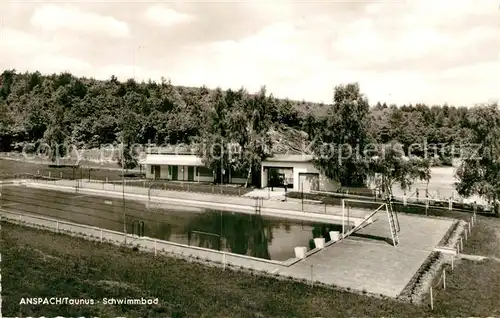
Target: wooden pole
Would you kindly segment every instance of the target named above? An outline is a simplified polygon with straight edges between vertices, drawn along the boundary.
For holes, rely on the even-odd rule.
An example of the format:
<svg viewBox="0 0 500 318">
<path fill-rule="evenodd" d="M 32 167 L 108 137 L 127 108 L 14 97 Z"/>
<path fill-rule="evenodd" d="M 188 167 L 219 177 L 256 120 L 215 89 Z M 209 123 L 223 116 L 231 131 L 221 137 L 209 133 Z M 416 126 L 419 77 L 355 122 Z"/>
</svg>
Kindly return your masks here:
<svg viewBox="0 0 500 318">
<path fill-rule="evenodd" d="M 452 257 L 451 260 L 451 268 L 453 271 L 454 267 L 454 255 L 450 256 Z"/>
<path fill-rule="evenodd" d="M 443 289 L 446 289 L 446 271 L 447 270 L 443 269 Z"/>
<path fill-rule="evenodd" d="M 344 238 L 345 228 L 345 203 L 344 199 L 341 200 L 342 204 L 342 238 Z"/>
<path fill-rule="evenodd" d="M 434 308 L 433 303 L 433 290 L 431 285 L 430 290 L 430 296 L 431 310 L 435 309 Z"/>
<path fill-rule="evenodd" d="M 470 223 L 468 223 L 467 225 L 467 229 L 464 231 L 465 237 L 466 242 L 468 238 L 468 235 L 467 234 L 470 229 Z"/>
<path fill-rule="evenodd" d="M 313 264 L 311 264 L 311 287 L 313 287 Z"/>
</svg>

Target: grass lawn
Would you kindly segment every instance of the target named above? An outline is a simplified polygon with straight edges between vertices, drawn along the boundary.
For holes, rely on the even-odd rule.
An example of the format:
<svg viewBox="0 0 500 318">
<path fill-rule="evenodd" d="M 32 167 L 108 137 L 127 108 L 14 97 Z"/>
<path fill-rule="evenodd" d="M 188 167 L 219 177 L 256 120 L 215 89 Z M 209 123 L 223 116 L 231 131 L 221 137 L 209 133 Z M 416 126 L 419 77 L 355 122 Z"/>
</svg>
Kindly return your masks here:
<svg viewBox="0 0 500 318">
<path fill-rule="evenodd" d="M 40 163 L 9 160 L 0 158 L 0 178 L 12 178 L 12 175 L 17 174 L 28 174 L 35 175 L 39 174 L 48 177 L 50 171 L 50 176 L 54 178 L 59 178 L 62 176 L 63 179 L 79 179 L 81 178 L 86 179 L 90 177 L 92 179 L 104 180 L 108 177 L 108 180 L 122 180 L 122 175 L 120 170 L 95 169 L 82 166 L 79 168 L 66 167 L 60 168 L 50 167 L 46 164 Z"/>
<path fill-rule="evenodd" d="M 464 253 L 469 254 L 500 258 L 500 219 L 492 217 L 491 218 L 478 216 L 476 226 L 472 227 L 472 234 L 464 246 Z"/>
<path fill-rule="evenodd" d="M 59 164 L 64 164 L 73 165 L 77 163 L 83 166 L 91 165 L 92 166 L 99 166 L 105 168 L 119 168 L 119 166 L 115 160 L 109 160 L 114 157 L 110 151 L 106 151 L 102 152 L 98 149 L 88 149 L 84 151 L 80 149 L 80 159 L 74 151 L 68 156 L 59 160 Z M 0 157 L 4 157 L 26 161 L 38 162 L 51 163 L 49 159 L 35 154 L 24 154 L 20 152 L 6 152 L 0 153 Z"/>
<path fill-rule="evenodd" d="M 3 314 L 7 316 L 90 316 L 113 317 L 117 316 L 138 317 L 339 317 L 376 317 L 383 316 L 402 317 L 425 316 L 463 316 L 467 315 L 484 316 L 499 314 L 498 296 L 500 292 L 500 263 L 494 262 L 473 263 L 463 261 L 448 277 L 448 287 L 445 291 L 439 290 L 435 296 L 435 309 L 432 313 L 426 305 L 418 306 L 391 300 L 384 300 L 343 292 L 308 286 L 301 283 L 282 281 L 207 266 L 161 256 L 155 259 L 153 255 L 48 232 L 2 223 L 2 278 Z M 20 297 L 46 297 L 95 298 L 148 297 L 159 298 L 159 305 L 107 305 L 81 306 L 53 305 L 47 306 L 19 305 Z"/>
</svg>

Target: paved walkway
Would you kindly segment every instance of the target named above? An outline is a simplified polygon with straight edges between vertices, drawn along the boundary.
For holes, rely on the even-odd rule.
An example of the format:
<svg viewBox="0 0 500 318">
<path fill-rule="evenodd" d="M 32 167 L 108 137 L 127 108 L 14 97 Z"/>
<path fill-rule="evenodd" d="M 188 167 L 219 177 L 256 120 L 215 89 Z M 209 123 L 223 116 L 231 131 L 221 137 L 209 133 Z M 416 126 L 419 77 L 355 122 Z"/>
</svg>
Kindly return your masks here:
<svg viewBox="0 0 500 318">
<path fill-rule="evenodd" d="M 478 255 L 462 254 L 458 254 L 458 257 L 462 259 L 472 260 L 474 261 L 493 260 L 499 262 L 500 262 L 500 258 L 495 257 L 491 257 Z"/>
<path fill-rule="evenodd" d="M 367 236 L 365 238 L 351 237 L 329 246 L 319 252 L 292 266 L 282 270 L 282 274 L 298 278 L 303 276 L 303 272 L 313 271 L 313 279 L 338 286 L 380 294 L 392 297 L 397 297 L 412 278 L 448 230 L 453 224 L 453 220 L 439 220 L 407 215 L 399 215 L 401 230 L 399 234 L 400 243 L 396 248 L 381 239 L 390 236 L 388 222 L 382 218 L 357 233 Z"/>
<path fill-rule="evenodd" d="M 260 197 L 266 199 L 275 200 L 282 201 L 280 200 L 285 200 L 285 193 L 284 189 L 280 188 L 276 188 L 271 191 L 271 188 L 267 188 L 260 189 L 256 189 L 244 195 L 244 196 L 249 197 Z"/>
</svg>

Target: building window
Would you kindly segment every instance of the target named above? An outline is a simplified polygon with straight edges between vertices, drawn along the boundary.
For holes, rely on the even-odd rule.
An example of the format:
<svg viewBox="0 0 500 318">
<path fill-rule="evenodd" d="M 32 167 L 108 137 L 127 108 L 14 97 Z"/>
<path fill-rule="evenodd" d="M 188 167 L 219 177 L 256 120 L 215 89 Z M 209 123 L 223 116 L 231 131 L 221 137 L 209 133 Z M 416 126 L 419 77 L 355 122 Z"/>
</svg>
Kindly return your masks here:
<svg viewBox="0 0 500 318">
<path fill-rule="evenodd" d="M 231 178 L 237 178 L 246 179 L 248 175 L 248 172 L 242 171 L 231 170 Z"/>
<path fill-rule="evenodd" d="M 198 167 L 197 170 L 200 177 L 213 177 L 213 172 L 209 168 L 203 167 Z"/>
</svg>

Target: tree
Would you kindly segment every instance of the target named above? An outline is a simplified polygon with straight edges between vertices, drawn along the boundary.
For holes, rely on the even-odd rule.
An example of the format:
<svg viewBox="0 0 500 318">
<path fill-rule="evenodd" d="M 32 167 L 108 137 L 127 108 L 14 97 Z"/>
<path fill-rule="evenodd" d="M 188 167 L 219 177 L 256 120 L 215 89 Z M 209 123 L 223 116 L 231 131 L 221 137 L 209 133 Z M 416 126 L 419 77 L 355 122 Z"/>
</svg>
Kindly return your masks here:
<svg viewBox="0 0 500 318">
<path fill-rule="evenodd" d="M 262 87 L 259 93 L 249 98 L 244 98 L 243 90 L 240 90 L 240 97 L 234 105 L 229 116 L 229 124 L 232 129 L 229 135 L 231 141 L 238 146 L 238 156 L 233 156 L 231 164 L 238 171 L 247 171 L 246 187 L 250 181 L 255 184 L 261 179 L 257 178 L 251 178 L 254 176 L 258 177 L 262 160 L 271 155 L 272 143 L 269 133 L 272 126 L 271 115 L 274 105 L 272 96 L 266 96 L 266 88 Z"/>
<path fill-rule="evenodd" d="M 199 138 L 195 139 L 199 144 L 198 151 L 198 155 L 200 155 L 204 164 L 213 171 L 215 172 L 215 179 L 222 183 L 222 175 L 224 171 L 224 167 L 227 167 L 228 157 L 227 151 L 224 151 L 228 144 L 228 139 L 229 131 L 227 114 L 228 110 L 224 92 L 219 88 L 217 88 L 213 96 L 211 103 L 210 115 L 208 123 L 202 130 L 202 134 Z"/>
<path fill-rule="evenodd" d="M 477 195 L 487 200 L 490 205 L 492 205 L 496 216 L 499 217 L 500 181 L 500 112 L 498 104 L 492 104 L 487 106 L 474 108 L 469 119 L 473 133 L 473 143 L 469 151 L 465 152 L 456 173 L 457 178 L 456 189 L 459 194 L 466 197 Z"/>
<path fill-rule="evenodd" d="M 369 142 L 368 130 L 369 110 L 369 104 L 365 97 L 361 94 L 358 83 L 353 84 L 343 85 L 335 87 L 334 94 L 334 102 L 328 113 L 324 126 L 317 131 L 317 135 L 312 145 L 315 166 L 324 174 L 331 179 L 338 181 L 344 186 L 363 186 L 366 180 L 366 174 L 363 159 L 357 152 L 364 149 Z"/>
<path fill-rule="evenodd" d="M 390 202 L 393 196 L 393 187 L 398 182 L 403 190 L 409 190 L 416 179 L 428 181 L 431 177 L 430 164 L 430 160 L 416 157 L 408 157 L 404 156 L 403 147 L 398 143 L 394 141 L 388 144 L 382 144 L 378 146 L 374 156 L 367 157 L 366 163 L 368 175 L 367 176 L 384 195 L 387 201 Z"/>
<path fill-rule="evenodd" d="M 117 162 L 119 166 L 125 169 L 132 169 L 138 166 L 137 154 L 135 148 L 135 144 L 137 140 L 137 134 L 140 128 L 138 119 L 136 114 L 132 111 L 125 113 L 121 120 L 121 131 L 118 135 L 118 139 L 121 144 L 120 151 Z"/>
<path fill-rule="evenodd" d="M 53 115 L 50 123 L 47 129 L 44 133 L 43 140 L 49 147 L 50 152 L 48 154 L 51 161 L 59 163 L 59 159 L 65 155 L 67 151 L 66 145 L 64 145 L 67 135 L 66 131 L 62 124 L 64 120 L 64 111 L 62 107 L 59 107 Z"/>
</svg>

